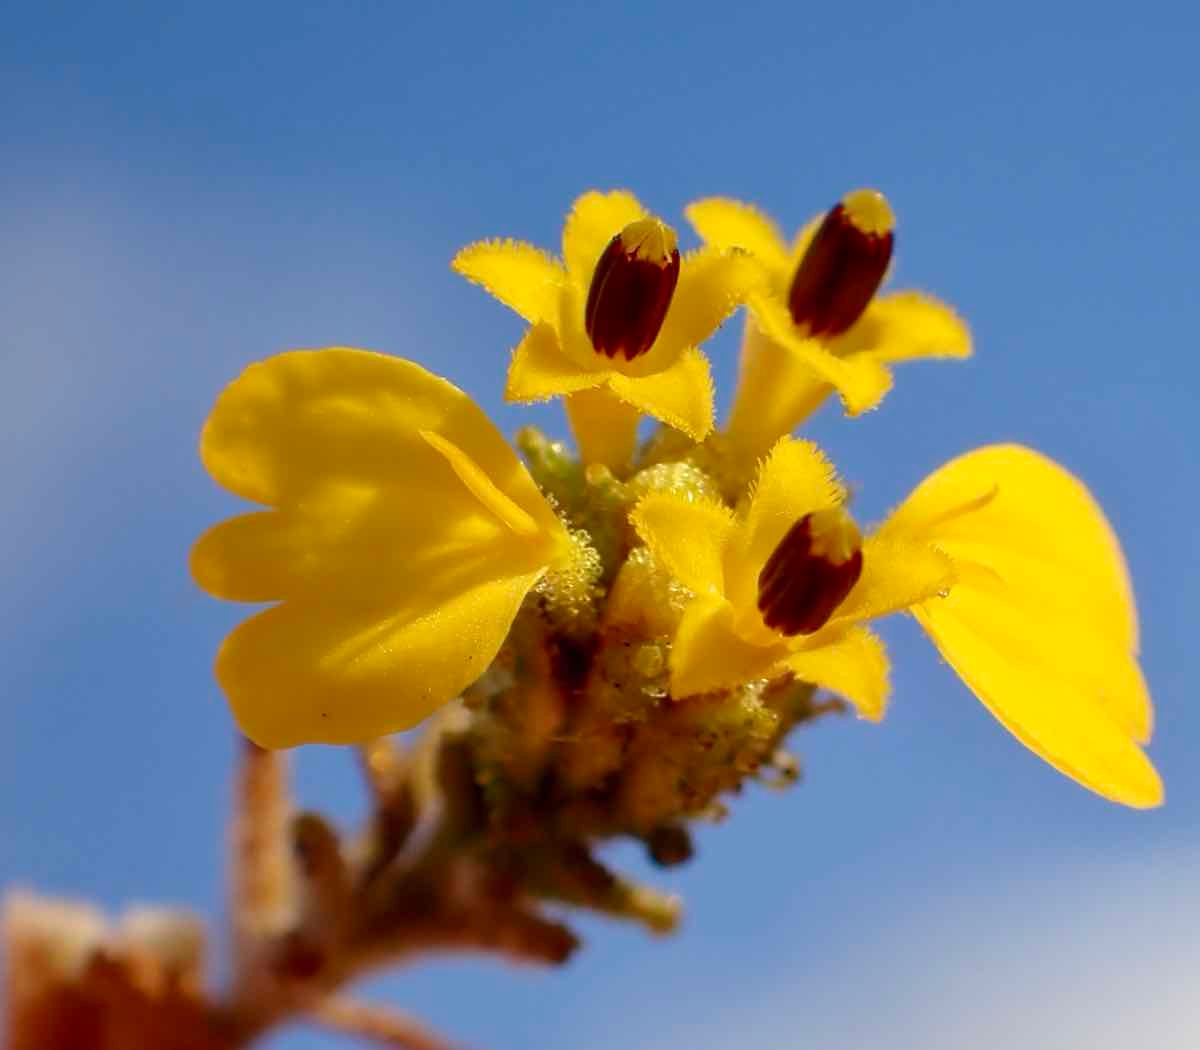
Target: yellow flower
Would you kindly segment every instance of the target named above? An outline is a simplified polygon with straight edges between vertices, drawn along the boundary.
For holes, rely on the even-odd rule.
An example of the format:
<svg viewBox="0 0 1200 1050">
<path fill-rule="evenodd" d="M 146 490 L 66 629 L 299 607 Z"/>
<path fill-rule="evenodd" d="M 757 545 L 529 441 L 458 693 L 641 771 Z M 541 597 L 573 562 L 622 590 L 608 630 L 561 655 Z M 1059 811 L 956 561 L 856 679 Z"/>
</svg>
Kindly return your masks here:
<svg viewBox="0 0 1200 1050">
<path fill-rule="evenodd" d="M 271 508 L 222 522 L 200 538 L 192 553 L 191 569 L 200 586 L 218 598 L 276 604 L 240 625 L 226 639 L 217 658 L 216 672 L 244 734 L 265 747 L 284 747 L 306 742 L 350 743 L 411 727 L 478 677 L 495 657 L 527 592 L 547 570 L 570 559 L 569 535 L 507 443 L 478 407 L 459 389 L 408 361 L 351 348 L 285 353 L 250 367 L 221 394 L 204 428 L 200 456 L 214 479 L 236 494 Z"/>
<path fill-rule="evenodd" d="M 1018 739 L 1056 768 L 1103 796 L 1138 808 L 1159 805 L 1163 796 L 1160 778 L 1138 745 L 1150 736 L 1153 710 L 1137 661 L 1137 618 L 1120 548 L 1100 509 L 1080 481 L 1046 458 L 1016 445 L 978 449 L 946 465 L 922 482 L 875 534 L 860 542 L 830 467 L 813 445 L 784 438 L 765 461 L 744 513 L 736 515 L 722 504 L 672 495 L 649 495 L 631 515 L 639 535 L 668 570 L 694 594 L 677 628 L 670 659 L 672 694 L 679 697 L 788 673 L 845 695 L 865 718 L 880 718 L 887 698 L 887 660 L 879 640 L 860 625 L 867 619 L 909 609 L 971 690 Z"/>
<path fill-rule="evenodd" d="M 751 680 L 791 672 L 801 679 L 832 689 L 853 702 L 862 716 L 874 720 L 882 716 L 888 695 L 888 662 L 881 642 L 861 623 L 908 607 L 947 589 L 954 578 L 950 560 L 929 544 L 900 538 L 868 537 L 864 543 L 843 507 L 845 494 L 826 458 L 809 442 L 783 438 L 764 461 L 744 513 L 737 515 L 718 502 L 666 493 L 650 495 L 639 502 L 631 516 L 638 534 L 669 571 L 695 595 L 677 629 L 670 656 L 671 692 L 675 698 L 729 688 Z"/>
<path fill-rule="evenodd" d="M 765 280 L 748 298 L 749 311 L 738 388 L 728 427 L 731 441 L 751 462 L 811 414 L 833 389 L 837 389 L 850 416 L 875 407 L 891 386 L 890 363 L 924 357 L 965 358 L 972 352 L 967 327 L 946 305 L 917 292 L 876 293 L 886 274 L 892 252 L 894 219 L 886 199 L 876 191 L 858 190 L 848 194 L 830 212 L 805 226 L 790 248 L 773 222 L 752 206 L 721 197 L 697 201 L 685 209 L 689 220 L 710 247 L 747 249 L 761 264 Z"/>
<path fill-rule="evenodd" d="M 514 352 L 507 379 L 506 396 L 512 401 L 531 402 L 562 395 L 584 460 L 622 469 L 633 455 L 639 414 L 649 414 L 700 442 L 713 427 L 713 387 L 707 360 L 698 348 L 745 297 L 747 285 L 758 275 L 743 253 L 711 247 L 680 257 L 674 231 L 647 212 L 632 194 L 588 192 L 576 201 L 563 229 L 562 262 L 528 244 L 506 240 L 483 241 L 462 249 L 451 263 L 455 270 L 482 286 L 532 324 Z"/>
<path fill-rule="evenodd" d="M 990 711 L 1024 744 L 1062 772 L 1104 796 L 1138 808 L 1159 805 L 1164 797 L 1160 777 L 1138 745 L 1148 742 L 1153 728 L 1152 704 L 1138 663 L 1138 624 L 1132 589 L 1119 544 L 1102 511 L 1081 481 L 1047 458 L 1018 445 L 981 447 L 945 465 L 920 484 L 880 530 L 880 537 L 911 543 L 934 543 L 952 558 L 958 578 L 947 597 L 922 603 L 912 610 L 941 653 Z"/>
</svg>

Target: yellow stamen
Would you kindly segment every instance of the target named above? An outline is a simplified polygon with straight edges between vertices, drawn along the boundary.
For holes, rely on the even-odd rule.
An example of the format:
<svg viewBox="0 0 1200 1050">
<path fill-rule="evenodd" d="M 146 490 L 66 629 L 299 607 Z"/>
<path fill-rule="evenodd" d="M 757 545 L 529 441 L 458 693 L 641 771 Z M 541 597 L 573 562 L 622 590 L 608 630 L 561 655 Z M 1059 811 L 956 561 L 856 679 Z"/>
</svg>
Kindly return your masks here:
<svg viewBox="0 0 1200 1050">
<path fill-rule="evenodd" d="M 423 429 L 419 431 L 421 437 L 444 457 L 455 474 L 489 511 L 515 534 L 533 538 L 541 531 L 534 518 L 497 487 L 470 457 L 450 441 L 431 431 Z"/>
</svg>

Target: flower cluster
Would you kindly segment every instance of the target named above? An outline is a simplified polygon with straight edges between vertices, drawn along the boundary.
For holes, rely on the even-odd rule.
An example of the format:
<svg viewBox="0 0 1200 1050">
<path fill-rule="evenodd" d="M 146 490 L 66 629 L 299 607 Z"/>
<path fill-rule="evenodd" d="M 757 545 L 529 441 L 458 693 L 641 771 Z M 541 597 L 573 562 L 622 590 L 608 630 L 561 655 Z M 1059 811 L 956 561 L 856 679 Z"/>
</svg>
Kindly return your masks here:
<svg viewBox="0 0 1200 1050">
<path fill-rule="evenodd" d="M 475 774 L 496 813 L 545 813 L 545 795 L 595 832 L 635 832 L 670 853 L 663 830 L 712 808 L 718 794 L 774 764 L 782 734 L 814 711 L 813 687 L 832 691 L 872 722 L 888 705 L 888 656 L 870 621 L 908 611 L 971 690 L 1024 745 L 1089 789 L 1133 807 L 1159 805 L 1163 786 L 1141 747 L 1151 736 L 1152 708 L 1137 661 L 1137 614 L 1120 546 L 1082 482 L 1038 452 L 1011 444 L 975 449 L 934 471 L 874 530 L 859 529 L 833 464 L 795 429 L 835 390 L 850 417 L 877 406 L 892 384 L 891 365 L 913 358 L 970 356 L 969 331 L 948 307 L 922 293 L 880 291 L 892 260 L 894 217 L 882 194 L 859 189 L 803 228 L 791 243 L 754 207 L 728 199 L 702 199 L 685 210 L 704 246 L 681 254 L 675 231 L 627 192 L 584 193 L 563 228 L 561 258 L 516 240 L 481 241 L 458 252 L 452 267 L 518 313 L 529 326 L 510 360 L 505 397 L 523 403 L 563 396 L 577 451 L 527 428 L 513 449 L 465 393 L 410 361 L 346 347 L 285 353 L 250 367 L 221 394 L 202 434 L 202 461 L 220 485 L 267 508 L 217 525 L 195 545 L 191 569 L 201 586 L 219 598 L 273 604 L 235 629 L 222 646 L 215 670 L 243 732 L 263 747 L 358 742 L 409 728 L 460 696 L 474 719 Z M 700 347 L 732 313 L 747 311 L 738 387 L 728 422 L 716 429 L 709 364 Z M 639 447 L 638 422 L 647 415 L 662 426 Z"/>
</svg>

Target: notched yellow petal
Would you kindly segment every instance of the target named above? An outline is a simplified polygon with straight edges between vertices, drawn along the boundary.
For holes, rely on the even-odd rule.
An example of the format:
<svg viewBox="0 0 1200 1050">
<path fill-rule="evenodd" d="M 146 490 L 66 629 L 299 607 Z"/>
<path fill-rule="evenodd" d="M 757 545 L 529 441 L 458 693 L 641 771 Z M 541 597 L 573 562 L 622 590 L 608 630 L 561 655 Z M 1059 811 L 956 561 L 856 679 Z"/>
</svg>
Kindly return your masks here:
<svg viewBox="0 0 1200 1050">
<path fill-rule="evenodd" d="M 787 657 L 786 664 L 800 679 L 835 692 L 853 704 L 860 717 L 872 721 L 879 721 L 885 712 L 890 689 L 889 680 L 890 668 L 885 648 L 878 637 L 864 628 L 856 627 L 827 639 L 818 647 L 796 650 Z"/>
<path fill-rule="evenodd" d="M 656 493 L 643 498 L 631 512 L 630 521 L 643 541 L 679 582 L 698 595 L 721 594 L 724 588 L 723 563 L 725 547 L 735 525 L 732 512 L 723 505 L 707 499 L 686 497 L 669 493 Z"/>
<path fill-rule="evenodd" d="M 564 268 L 547 253 L 523 242 L 505 239 L 478 242 L 462 249 L 452 260 L 452 269 L 476 283 L 528 321 L 532 322 L 555 318 L 558 306 L 558 290 L 565 277 Z"/>
<path fill-rule="evenodd" d="M 246 734 L 265 746 L 360 740 L 411 726 L 474 680 L 500 648 L 523 597 L 543 573 L 571 556 L 568 532 L 498 431 L 461 391 L 410 363 L 360 351 L 337 349 L 285 354 L 251 368 L 223 393 L 206 427 L 201 449 L 213 476 L 236 492 L 278 507 L 277 511 L 248 515 L 212 529 L 197 544 L 191 565 L 199 583 L 217 594 L 242 600 L 282 600 L 232 632 L 218 656 L 217 673 Z"/>
<path fill-rule="evenodd" d="M 914 611 L 939 650 L 977 696 L 1013 734 L 1052 765 L 1100 794 L 1135 807 L 1156 805 L 1162 800 L 1162 782 L 1137 743 L 1149 737 L 1153 718 L 1149 695 L 1136 660 L 1137 622 L 1132 591 L 1120 548 L 1100 508 L 1080 481 L 1052 461 L 1021 446 L 1005 445 L 977 449 L 943 466 L 918 485 L 880 532 L 936 544 L 954 560 L 959 577 L 947 598 L 928 601 Z"/>
<path fill-rule="evenodd" d="M 228 600 L 251 602 L 268 602 L 282 600 L 299 589 L 315 547 L 311 531 L 277 511 L 263 511 L 239 516 L 213 526 L 196 541 L 190 554 L 190 569 L 195 582 L 211 596 Z"/>
<path fill-rule="evenodd" d="M 339 744 L 354 743 L 411 728 L 478 678 L 495 657 L 524 598 L 543 570 L 499 578 L 479 578 L 453 596 L 432 606 L 400 593 L 385 604 L 359 605 L 336 593 L 278 605 L 246 621 L 227 638 L 217 659 L 217 675 L 243 732 L 262 747 L 280 748 L 315 742 Z"/>
<path fill-rule="evenodd" d="M 740 248 L 749 252 L 772 271 L 790 271 L 789 250 L 783 234 L 770 218 L 754 206 L 733 199 L 714 197 L 699 200 L 687 206 L 685 214 L 696 231 L 706 243 L 720 249 Z M 781 277 L 781 282 L 787 279 L 785 272 Z"/>
</svg>

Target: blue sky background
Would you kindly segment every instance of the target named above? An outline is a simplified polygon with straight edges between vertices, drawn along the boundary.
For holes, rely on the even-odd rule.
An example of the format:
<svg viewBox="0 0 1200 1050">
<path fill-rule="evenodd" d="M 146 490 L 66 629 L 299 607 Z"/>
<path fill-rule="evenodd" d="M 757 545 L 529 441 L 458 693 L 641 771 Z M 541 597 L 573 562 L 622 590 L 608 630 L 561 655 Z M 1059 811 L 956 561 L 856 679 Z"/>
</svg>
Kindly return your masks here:
<svg viewBox="0 0 1200 1050">
<path fill-rule="evenodd" d="M 1200 826 L 1195 611 L 1199 606 L 1197 351 L 1194 329 L 1200 86 L 1193 70 L 1200 15 L 1187 3 L 852 4 L 552 4 L 215 3 L 7 4 L 0 46 L 0 881 L 119 906 L 138 900 L 178 901 L 217 917 L 234 736 L 209 668 L 218 641 L 242 613 L 205 597 L 188 580 L 185 555 L 195 535 L 234 506 L 201 471 L 194 446 L 214 395 L 249 362 L 285 348 L 342 342 L 413 357 L 465 387 L 510 432 L 531 413 L 501 403 L 502 373 L 520 322 L 447 269 L 453 251 L 470 240 L 507 233 L 552 246 L 572 197 L 588 187 L 627 186 L 680 226 L 686 201 L 717 192 L 755 200 L 792 228 L 859 184 L 885 189 L 900 216 L 895 284 L 936 290 L 972 322 L 978 355 L 970 364 L 909 365 L 879 412 L 850 423 L 830 409 L 813 426 L 877 518 L 934 466 L 973 445 L 1001 439 L 1032 443 L 1084 476 L 1105 505 L 1125 544 L 1142 611 L 1145 665 L 1160 715 L 1152 753 L 1167 780 L 1168 806 L 1138 815 L 1091 797 L 1023 751 L 986 714 L 908 622 L 888 625 L 896 668 L 894 707 L 880 727 L 840 721 L 796 738 L 809 780 L 793 793 L 748 792 L 727 824 L 701 832 L 698 862 L 655 879 L 687 896 L 688 922 L 672 941 L 585 920 L 590 947 L 559 973 L 513 972 L 490 960 L 441 962 L 372 982 L 370 989 L 477 1047 L 795 1048 L 1193 1048 L 1200 1010 L 1187 978 L 1200 970 Z M 347 819 L 361 811 L 349 755 L 312 748 L 297 756 L 303 798 Z M 739 324 L 710 344 L 723 399 L 731 395 Z M 336 1039 L 294 1029 L 267 1041 L 278 1050 L 330 1050 Z M 562 427 L 555 407 L 532 417 Z"/>
</svg>

